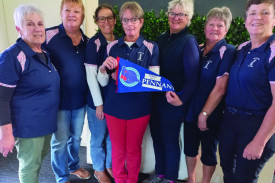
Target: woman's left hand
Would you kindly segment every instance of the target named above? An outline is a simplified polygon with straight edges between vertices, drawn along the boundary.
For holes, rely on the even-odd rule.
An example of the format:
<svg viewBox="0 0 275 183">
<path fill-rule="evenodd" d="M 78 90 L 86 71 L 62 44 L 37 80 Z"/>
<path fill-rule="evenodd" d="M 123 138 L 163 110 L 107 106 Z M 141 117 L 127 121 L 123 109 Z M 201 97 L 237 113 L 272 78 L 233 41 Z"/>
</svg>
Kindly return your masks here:
<svg viewBox="0 0 275 183">
<path fill-rule="evenodd" d="M 206 116 L 201 113 L 200 113 L 198 117 L 198 128 L 202 131 L 209 130 L 207 126 L 207 116 Z"/>
<path fill-rule="evenodd" d="M 184 104 L 182 102 L 176 93 L 171 91 L 167 91 L 166 94 L 167 102 L 174 106 L 180 106 Z"/>
<path fill-rule="evenodd" d="M 252 140 L 245 148 L 243 154 L 243 158 L 245 158 L 249 160 L 253 160 L 260 159 L 260 158 L 262 155 L 264 148 L 264 146 L 257 144 Z"/>
</svg>

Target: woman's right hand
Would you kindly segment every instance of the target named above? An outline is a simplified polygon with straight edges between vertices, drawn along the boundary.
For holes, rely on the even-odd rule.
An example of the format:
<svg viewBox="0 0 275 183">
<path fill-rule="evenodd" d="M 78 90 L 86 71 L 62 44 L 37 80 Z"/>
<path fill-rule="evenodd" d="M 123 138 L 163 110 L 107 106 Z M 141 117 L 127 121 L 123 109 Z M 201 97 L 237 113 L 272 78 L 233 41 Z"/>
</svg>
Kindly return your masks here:
<svg viewBox="0 0 275 183">
<path fill-rule="evenodd" d="M 8 153 L 12 153 L 13 152 L 13 148 L 15 144 L 15 142 L 12 130 L 12 126 L 11 124 L 7 124 L 7 125 L 0 126 L 0 153 L 5 157 L 7 157 Z"/>
<path fill-rule="evenodd" d="M 198 117 L 198 124 L 197 124 L 199 129 L 202 131 L 204 131 L 209 130 L 207 126 L 207 116 L 206 116 L 201 113 L 200 113 Z"/>
<path fill-rule="evenodd" d="M 117 79 L 117 70 L 111 74 L 112 78 L 112 79 L 116 81 Z"/>
<path fill-rule="evenodd" d="M 101 106 L 97 106 L 96 109 L 96 116 L 99 120 L 103 120 L 104 118 L 103 105 L 99 105 Z"/>
<path fill-rule="evenodd" d="M 106 69 L 112 70 L 116 68 L 118 64 L 116 59 L 110 56 L 106 58 L 106 59 L 100 67 L 100 72 L 102 73 L 106 73 Z"/>
</svg>

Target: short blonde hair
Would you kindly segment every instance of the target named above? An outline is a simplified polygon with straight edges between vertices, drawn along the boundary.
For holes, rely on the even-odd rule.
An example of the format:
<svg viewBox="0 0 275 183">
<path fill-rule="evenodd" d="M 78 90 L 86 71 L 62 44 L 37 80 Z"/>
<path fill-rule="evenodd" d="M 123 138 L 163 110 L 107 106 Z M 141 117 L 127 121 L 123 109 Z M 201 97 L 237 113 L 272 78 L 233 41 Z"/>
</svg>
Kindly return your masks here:
<svg viewBox="0 0 275 183">
<path fill-rule="evenodd" d="M 194 12 L 194 0 L 173 0 L 169 2 L 168 7 L 168 12 L 169 12 L 177 6 L 180 5 L 183 7 L 183 11 L 186 13 L 189 20 L 188 21 L 188 27 L 191 23 L 191 20 L 193 16 Z"/>
<path fill-rule="evenodd" d="M 125 11 L 128 9 L 138 18 L 143 19 L 144 17 L 144 12 L 140 5 L 136 2 L 126 2 L 121 6 L 119 14 L 120 19 L 122 19 L 122 17 Z"/>
<path fill-rule="evenodd" d="M 82 0 L 62 0 L 60 8 L 60 12 L 61 12 L 65 3 L 74 3 L 79 6 L 81 7 L 82 11 L 82 23 L 85 17 L 85 10 Z"/>
<path fill-rule="evenodd" d="M 17 27 L 22 28 L 23 24 L 23 22 L 28 15 L 32 14 L 36 14 L 40 15 L 43 21 L 44 21 L 43 15 L 42 11 L 41 11 L 36 7 L 32 5 L 25 5 L 23 4 L 21 5 L 15 9 L 14 14 L 14 19 L 16 28 Z"/>
<path fill-rule="evenodd" d="M 211 18 L 217 18 L 223 20 L 225 24 L 227 31 L 229 30 L 232 20 L 232 14 L 229 8 L 227 7 L 222 7 L 220 8 L 217 7 L 213 8 L 207 13 L 206 18 L 206 22 L 205 26 Z"/>
</svg>

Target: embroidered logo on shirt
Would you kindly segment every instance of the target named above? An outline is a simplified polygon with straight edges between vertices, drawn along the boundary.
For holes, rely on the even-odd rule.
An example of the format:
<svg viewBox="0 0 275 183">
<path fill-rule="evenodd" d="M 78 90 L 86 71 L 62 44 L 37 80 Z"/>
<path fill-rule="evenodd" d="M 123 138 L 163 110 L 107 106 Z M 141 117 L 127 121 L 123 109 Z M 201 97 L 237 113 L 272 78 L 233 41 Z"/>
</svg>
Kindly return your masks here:
<svg viewBox="0 0 275 183">
<path fill-rule="evenodd" d="M 125 67 L 123 66 L 121 71 L 120 74 L 120 78 L 119 76 L 120 81 L 123 85 L 128 87 L 132 87 L 136 85 L 140 82 L 140 75 L 139 73 L 135 68 L 131 67 Z"/>
<path fill-rule="evenodd" d="M 208 63 L 202 68 L 207 69 L 208 69 L 208 65 L 213 62 L 210 60 L 206 62 Z"/>
<path fill-rule="evenodd" d="M 261 60 L 257 57 L 256 57 L 252 59 L 254 60 L 247 66 L 249 67 L 253 67 L 253 65 L 256 61 Z"/>
<path fill-rule="evenodd" d="M 142 56 L 145 54 L 142 52 L 138 52 L 138 59 L 136 60 L 141 61 L 142 61 Z"/>
</svg>

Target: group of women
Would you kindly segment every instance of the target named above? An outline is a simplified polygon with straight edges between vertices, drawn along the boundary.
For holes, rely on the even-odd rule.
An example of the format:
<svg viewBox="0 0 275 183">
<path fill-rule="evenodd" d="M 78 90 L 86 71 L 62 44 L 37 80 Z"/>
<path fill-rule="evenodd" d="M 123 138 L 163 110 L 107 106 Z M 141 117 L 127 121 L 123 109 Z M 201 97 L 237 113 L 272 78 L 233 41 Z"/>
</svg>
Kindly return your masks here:
<svg viewBox="0 0 275 183">
<path fill-rule="evenodd" d="M 198 151 L 200 144 L 202 149 L 203 177 L 202 183 L 209 183 L 217 165 L 216 150 L 219 141 L 220 160 L 225 183 L 256 183 L 260 172 L 264 165 L 275 153 L 275 87 L 275 36 L 272 32 L 275 25 L 275 2 L 271 0 L 247 0 L 245 25 L 250 35 L 250 41 L 241 44 L 238 48 L 226 43 L 225 38 L 232 20 L 232 15 L 229 9 L 225 7 L 211 9 L 207 15 L 204 30 L 206 39 L 204 45 L 198 46 L 195 37 L 187 32 L 194 12 L 194 0 L 173 0 L 169 2 L 167 15 L 170 29 L 158 37 L 156 43 L 145 39 L 140 33 L 144 20 L 143 10 L 137 2 L 127 2 L 122 5 L 119 15 L 125 34 L 118 39 L 113 33 L 116 22 L 114 10 L 108 5 L 101 5 L 95 10 L 94 20 L 100 30 L 89 41 L 80 28 L 84 18 L 84 7 L 81 0 L 62 0 L 61 11 L 62 24 L 46 30 L 41 12 L 36 7 L 23 5 L 17 8 L 14 14 L 16 28 L 20 37 L 14 45 L 3 52 L 0 56 L 0 152 L 6 157 L 15 144 L 18 154 L 20 183 L 37 183 L 42 159 L 46 154 L 51 142 L 51 164 L 56 177 L 56 182 L 69 182 L 69 175 L 73 174 L 82 179 L 90 179 L 90 174 L 87 170 L 80 168 L 78 154 L 85 113 L 87 111 L 91 140 L 90 144 L 95 178 L 102 183 L 110 183 L 112 178 L 119 183 L 137 183 L 141 162 L 141 144 L 146 127 L 149 123 L 155 154 L 155 172 L 144 182 L 157 183 L 170 183 L 177 179 L 180 159 L 179 136 L 181 124 L 184 120 L 184 145 L 188 174 L 188 183 L 196 183 L 196 166 L 198 159 Z M 152 93 L 144 92 L 116 93 L 117 65 L 116 57 L 121 57 L 163 76 L 172 82 L 175 91 Z"/>
</svg>

